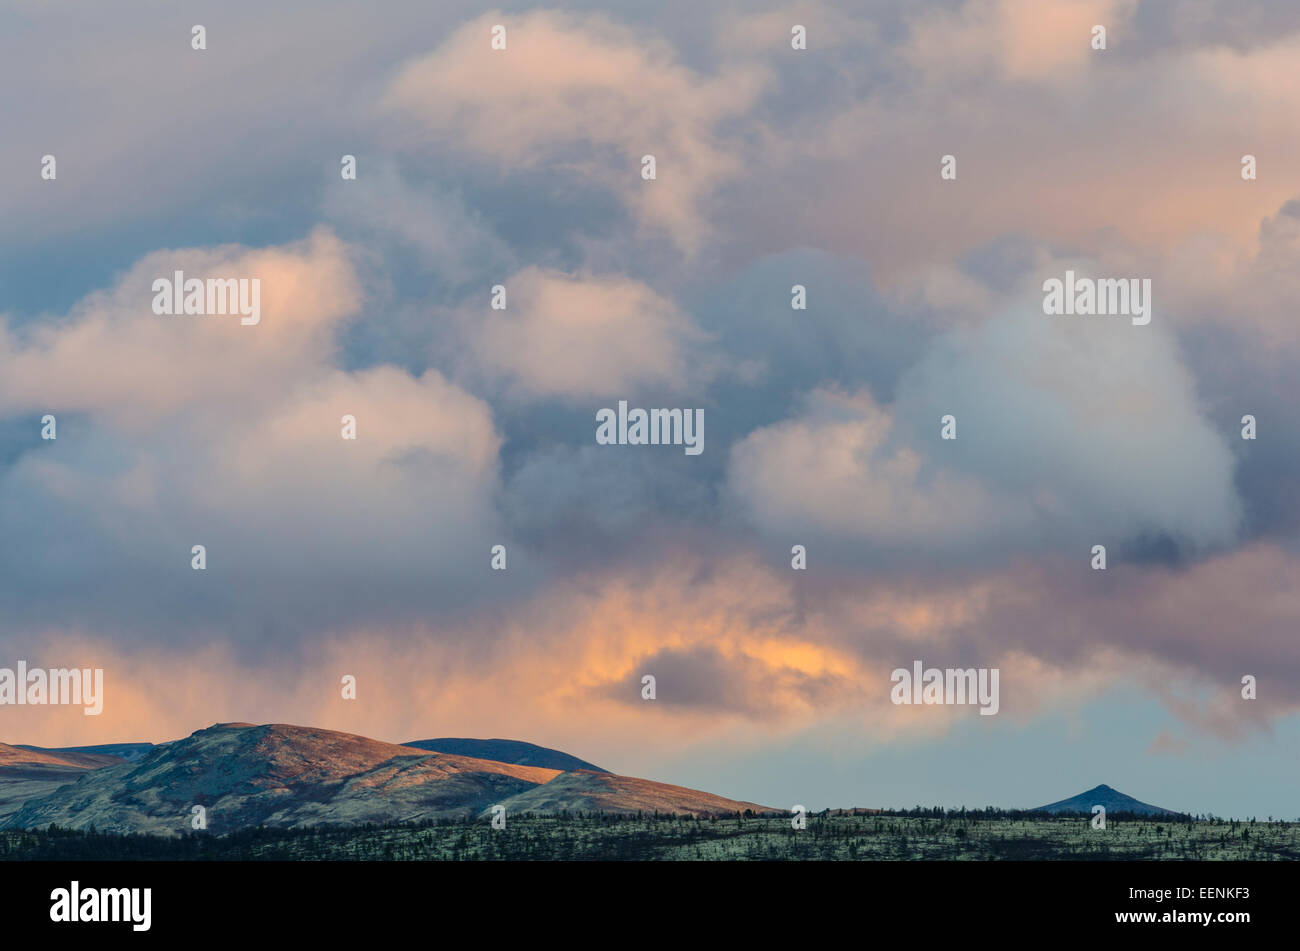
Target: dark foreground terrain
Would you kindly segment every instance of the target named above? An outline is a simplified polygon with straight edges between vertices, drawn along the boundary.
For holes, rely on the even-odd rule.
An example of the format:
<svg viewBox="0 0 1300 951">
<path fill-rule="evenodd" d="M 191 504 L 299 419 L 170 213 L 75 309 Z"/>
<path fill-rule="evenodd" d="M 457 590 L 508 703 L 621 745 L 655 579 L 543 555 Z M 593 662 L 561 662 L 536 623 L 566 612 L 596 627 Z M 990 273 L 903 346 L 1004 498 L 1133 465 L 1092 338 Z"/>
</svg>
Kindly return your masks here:
<svg viewBox="0 0 1300 951">
<path fill-rule="evenodd" d="M 108 834 L 55 828 L 0 833 L 0 860 L 451 860 L 1158 860 L 1300 860 L 1300 823 L 1152 817 L 1110 817 L 1105 830 L 1093 830 L 1087 818 L 1046 817 L 1042 815 L 917 810 L 907 813 L 808 816 L 806 829 L 795 831 L 789 817 L 739 816 L 712 819 L 675 816 L 511 816 L 504 830 L 494 830 L 485 819 L 346 828 L 250 829 L 221 836 L 199 833 L 176 837 Z"/>
</svg>

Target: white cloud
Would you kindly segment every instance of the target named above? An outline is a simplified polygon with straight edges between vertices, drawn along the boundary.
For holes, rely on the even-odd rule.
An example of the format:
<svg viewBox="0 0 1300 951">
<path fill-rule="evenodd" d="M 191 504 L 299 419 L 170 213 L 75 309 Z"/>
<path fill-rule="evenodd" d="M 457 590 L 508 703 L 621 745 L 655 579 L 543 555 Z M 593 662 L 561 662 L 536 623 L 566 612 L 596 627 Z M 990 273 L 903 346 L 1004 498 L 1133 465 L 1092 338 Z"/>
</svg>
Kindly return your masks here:
<svg viewBox="0 0 1300 951">
<path fill-rule="evenodd" d="M 727 143 L 720 128 L 726 121 L 744 116 L 755 103 L 767 73 L 756 65 L 732 66 L 723 74 L 707 77 L 680 63 L 671 45 L 596 15 L 581 16 L 545 11 L 506 18 L 492 12 L 459 28 L 433 52 L 406 64 L 388 90 L 386 105 L 415 119 L 437 145 L 452 144 L 511 169 L 551 165 L 618 193 L 646 226 L 667 232 L 684 251 L 697 250 L 709 230 L 703 207 L 714 187 L 738 175 L 744 168 L 734 143 Z M 508 49 L 491 50 L 489 43 L 491 25 L 508 19 Z M 653 153 L 657 162 L 657 181 L 641 180 L 641 157 Z"/>
<path fill-rule="evenodd" d="M 704 382 L 714 369 L 701 349 L 708 339 L 674 304 L 641 282 L 624 277 L 566 273 L 530 266 L 506 280 L 507 309 L 491 310 L 486 287 L 479 305 L 461 309 L 460 316 L 471 355 L 481 372 L 505 386 L 516 397 L 527 398 L 560 396 L 610 399 L 628 396 L 637 388 L 656 387 L 674 392 Z"/>
<path fill-rule="evenodd" d="M 798 528 L 929 550 L 1001 543 L 1032 550 L 1042 543 L 1111 544 L 1166 538 L 1197 552 L 1234 542 L 1242 509 L 1234 488 L 1232 454 L 1201 411 L 1192 378 L 1181 363 L 1156 296 L 1156 316 L 1146 328 L 1107 318 L 1048 318 L 1035 303 L 1008 307 L 984 325 L 943 334 L 902 378 L 896 404 L 883 411 L 865 394 L 813 393 L 799 417 L 752 432 L 733 452 L 728 481 L 734 496 L 759 524 L 787 533 Z M 940 418 L 950 413 L 956 418 L 957 440 L 940 439 Z"/>
</svg>

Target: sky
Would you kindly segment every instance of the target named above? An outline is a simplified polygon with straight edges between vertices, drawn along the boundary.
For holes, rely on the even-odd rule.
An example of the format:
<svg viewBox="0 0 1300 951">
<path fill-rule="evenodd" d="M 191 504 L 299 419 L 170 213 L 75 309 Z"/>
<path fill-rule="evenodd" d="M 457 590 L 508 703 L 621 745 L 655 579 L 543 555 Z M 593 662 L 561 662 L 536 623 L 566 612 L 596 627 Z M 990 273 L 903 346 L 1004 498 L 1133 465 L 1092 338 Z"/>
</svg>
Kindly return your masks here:
<svg viewBox="0 0 1300 951">
<path fill-rule="evenodd" d="M 0 619 L 0 666 L 102 667 L 105 707 L 0 706 L 0 741 L 52 746 L 173 739 L 221 721 L 305 723 L 397 742 L 436 736 L 510 737 L 562 749 L 609 769 L 775 806 L 1036 806 L 1105 783 L 1145 801 L 1198 814 L 1296 818 L 1300 770 L 1300 340 L 1300 7 L 1261 0 L 535 3 L 131 2 L 104 5 L 8 0 L 0 15 Z M 184 275 L 260 281 L 260 321 L 154 313 L 154 280 Z M 1150 321 L 1044 314 L 1044 281 L 1079 277 L 1150 281 Z M 999 709 L 893 703 L 891 672 L 913 666 L 999 671 Z M 596 414 L 619 405 L 702 412 L 703 447 L 600 444 Z"/>
</svg>

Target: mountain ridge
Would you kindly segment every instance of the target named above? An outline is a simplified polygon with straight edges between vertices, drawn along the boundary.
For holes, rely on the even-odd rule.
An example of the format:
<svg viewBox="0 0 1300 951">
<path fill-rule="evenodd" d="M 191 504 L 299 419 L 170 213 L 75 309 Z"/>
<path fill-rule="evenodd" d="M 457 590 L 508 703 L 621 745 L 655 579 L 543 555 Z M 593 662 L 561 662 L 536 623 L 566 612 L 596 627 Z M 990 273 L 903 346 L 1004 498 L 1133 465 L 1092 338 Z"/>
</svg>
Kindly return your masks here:
<svg viewBox="0 0 1300 951">
<path fill-rule="evenodd" d="M 202 806 L 207 830 L 218 833 L 262 825 L 277 828 L 419 821 L 480 816 L 502 803 L 512 812 L 600 811 L 630 813 L 648 811 L 719 815 L 766 808 L 682 787 L 588 770 L 569 771 L 442 753 L 331 730 L 285 724 L 217 724 L 170 743 L 156 746 L 137 759 L 84 770 L 45 795 L 28 799 L 0 821 L 0 829 L 58 826 L 107 832 L 175 835 L 190 831 L 195 806 Z M 562 776 L 570 777 L 544 795 L 524 796 Z"/>
<path fill-rule="evenodd" d="M 53 748 L 41 747 L 25 744 L 15 744 L 18 748 L 52 754 L 60 754 L 71 753 L 110 756 L 129 761 L 138 759 L 155 746 L 160 745 L 148 742 L 136 742 L 132 743 L 116 743 Z"/>
</svg>

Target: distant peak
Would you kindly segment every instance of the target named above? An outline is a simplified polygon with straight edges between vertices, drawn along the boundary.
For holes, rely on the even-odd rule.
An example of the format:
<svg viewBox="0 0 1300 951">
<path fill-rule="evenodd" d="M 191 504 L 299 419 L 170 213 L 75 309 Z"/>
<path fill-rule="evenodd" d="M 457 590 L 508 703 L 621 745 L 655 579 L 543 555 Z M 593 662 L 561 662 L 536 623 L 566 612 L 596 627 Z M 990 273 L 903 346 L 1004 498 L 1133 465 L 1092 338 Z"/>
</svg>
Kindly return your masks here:
<svg viewBox="0 0 1300 951">
<path fill-rule="evenodd" d="M 1142 802 L 1105 784 L 1101 784 L 1070 798 L 1040 807 L 1036 810 L 1054 813 L 1087 813 L 1099 805 L 1112 812 L 1132 812 L 1142 814 L 1177 814 L 1172 810 Z"/>
</svg>

